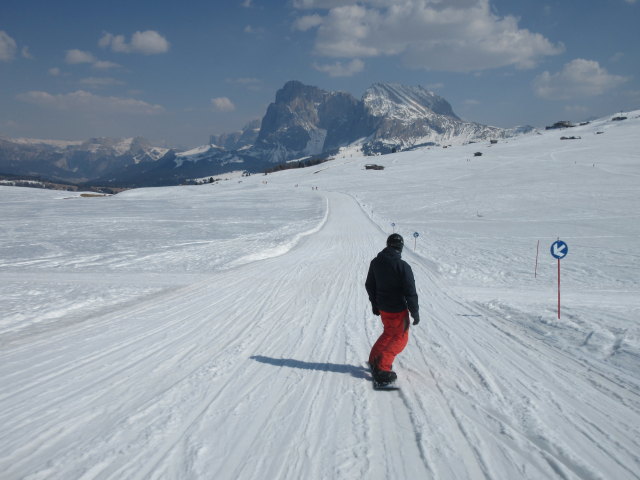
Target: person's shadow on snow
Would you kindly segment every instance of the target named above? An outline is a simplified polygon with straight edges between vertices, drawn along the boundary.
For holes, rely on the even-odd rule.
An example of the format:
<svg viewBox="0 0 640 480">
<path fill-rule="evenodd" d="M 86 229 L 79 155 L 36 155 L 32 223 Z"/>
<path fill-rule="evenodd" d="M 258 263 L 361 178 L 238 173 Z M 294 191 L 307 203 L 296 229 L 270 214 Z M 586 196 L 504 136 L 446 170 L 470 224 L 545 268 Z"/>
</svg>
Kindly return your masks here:
<svg viewBox="0 0 640 480">
<path fill-rule="evenodd" d="M 292 359 L 280 358 L 280 359 L 257 355 L 249 357 L 255 361 L 280 367 L 299 368 L 297 369 L 314 370 L 349 374 L 355 378 L 368 379 L 368 369 L 362 366 L 349 365 L 343 364 L 324 363 L 316 362 L 308 362 Z"/>
</svg>

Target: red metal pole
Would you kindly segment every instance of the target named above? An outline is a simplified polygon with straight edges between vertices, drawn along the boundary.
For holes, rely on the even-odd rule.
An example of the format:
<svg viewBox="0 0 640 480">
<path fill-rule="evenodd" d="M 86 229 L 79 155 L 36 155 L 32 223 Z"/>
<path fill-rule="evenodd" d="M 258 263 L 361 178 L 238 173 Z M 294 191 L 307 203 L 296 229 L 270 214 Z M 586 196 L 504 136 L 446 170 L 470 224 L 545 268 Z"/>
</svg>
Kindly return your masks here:
<svg viewBox="0 0 640 480">
<path fill-rule="evenodd" d="M 558 259 L 558 319 L 560 319 L 560 259 Z"/>
</svg>

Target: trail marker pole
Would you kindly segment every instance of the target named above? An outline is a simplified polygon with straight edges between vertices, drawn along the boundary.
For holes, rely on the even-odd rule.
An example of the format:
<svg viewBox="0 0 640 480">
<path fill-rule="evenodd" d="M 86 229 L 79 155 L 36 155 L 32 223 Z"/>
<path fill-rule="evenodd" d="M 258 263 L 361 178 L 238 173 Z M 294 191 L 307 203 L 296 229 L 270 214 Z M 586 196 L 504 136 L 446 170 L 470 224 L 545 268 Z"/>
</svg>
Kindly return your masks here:
<svg viewBox="0 0 640 480">
<path fill-rule="evenodd" d="M 551 245 L 551 255 L 558 260 L 558 319 L 560 319 L 560 307 L 561 303 L 560 290 L 560 260 L 566 256 L 568 252 L 568 245 L 564 242 L 559 239 Z"/>
<path fill-rule="evenodd" d="M 560 286 L 561 285 L 560 280 L 560 259 L 557 260 L 558 266 L 558 319 L 560 319 L 560 313 L 561 297 L 560 293 L 561 289 Z"/>
<path fill-rule="evenodd" d="M 419 234 L 418 232 L 414 232 L 413 236 L 414 238 L 414 251 L 416 250 L 417 240 L 418 236 L 419 238 Z"/>
<path fill-rule="evenodd" d="M 395 233 L 395 226 L 396 226 L 395 222 L 392 222 L 391 225 L 393 229 L 393 233 Z"/>
</svg>

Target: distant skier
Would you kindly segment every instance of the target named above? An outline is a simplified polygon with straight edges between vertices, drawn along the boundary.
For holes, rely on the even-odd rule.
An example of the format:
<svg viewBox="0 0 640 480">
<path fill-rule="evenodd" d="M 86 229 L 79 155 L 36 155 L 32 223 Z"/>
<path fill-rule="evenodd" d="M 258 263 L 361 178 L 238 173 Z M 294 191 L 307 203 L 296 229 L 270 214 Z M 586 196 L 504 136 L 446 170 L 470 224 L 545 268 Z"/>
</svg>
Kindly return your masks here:
<svg viewBox="0 0 640 480">
<path fill-rule="evenodd" d="M 392 370 L 392 365 L 395 358 L 407 345 L 409 336 L 410 314 L 413 319 L 413 326 L 420 322 L 419 315 L 418 296 L 416 290 L 412 269 L 401 257 L 404 241 L 401 235 L 394 233 L 387 238 L 387 246 L 371 261 L 365 285 L 372 307 L 374 315 L 380 316 L 384 327 L 384 331 L 373 346 L 369 358 L 369 362 L 375 381 L 381 384 L 387 384 L 396 380 L 397 376 Z"/>
</svg>

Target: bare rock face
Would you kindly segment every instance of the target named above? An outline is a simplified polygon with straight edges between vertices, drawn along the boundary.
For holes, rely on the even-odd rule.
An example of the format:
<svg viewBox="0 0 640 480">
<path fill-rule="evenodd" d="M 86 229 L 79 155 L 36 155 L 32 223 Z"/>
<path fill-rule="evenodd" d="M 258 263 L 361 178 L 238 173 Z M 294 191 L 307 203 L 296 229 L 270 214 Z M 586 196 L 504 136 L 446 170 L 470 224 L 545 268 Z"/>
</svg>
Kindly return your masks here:
<svg viewBox="0 0 640 480">
<path fill-rule="evenodd" d="M 262 121 L 261 128 L 256 143 L 256 148 L 260 149 L 270 161 L 276 162 L 298 157 L 319 154 L 351 142 L 356 131 L 366 136 L 366 129 L 361 125 L 362 113 L 362 106 L 351 94 L 340 92 L 327 92 L 316 87 L 308 86 L 296 81 L 289 81 L 276 95 L 276 101 L 270 104 Z"/>
</svg>

